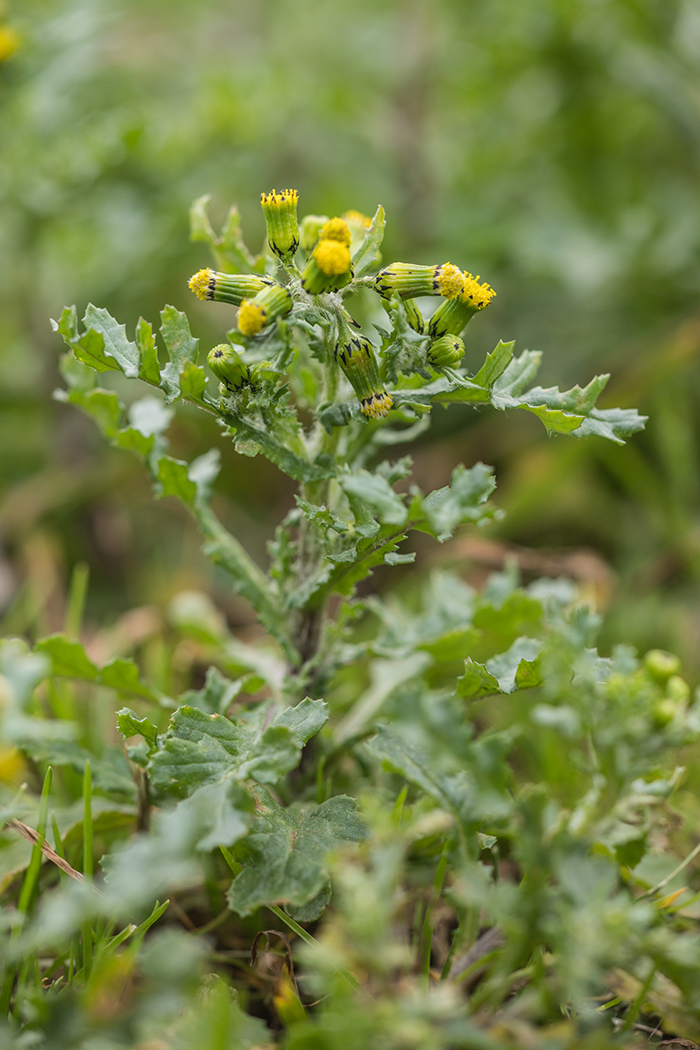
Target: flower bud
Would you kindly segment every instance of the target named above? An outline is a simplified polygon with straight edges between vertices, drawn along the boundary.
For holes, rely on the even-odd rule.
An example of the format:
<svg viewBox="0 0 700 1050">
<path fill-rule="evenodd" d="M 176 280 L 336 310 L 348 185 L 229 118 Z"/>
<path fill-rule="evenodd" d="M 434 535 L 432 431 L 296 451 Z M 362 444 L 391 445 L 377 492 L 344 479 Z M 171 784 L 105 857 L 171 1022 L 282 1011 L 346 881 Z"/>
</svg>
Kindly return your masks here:
<svg viewBox="0 0 700 1050">
<path fill-rule="evenodd" d="M 227 344 L 221 344 L 214 347 L 207 356 L 207 363 L 214 374 L 220 381 L 227 391 L 233 392 L 238 390 L 249 382 L 249 370 L 240 353 Z"/>
<path fill-rule="evenodd" d="M 299 246 L 299 231 L 297 213 L 298 191 L 289 189 L 278 192 L 273 189 L 270 193 L 262 193 L 261 198 L 261 204 L 266 223 L 268 243 L 272 251 L 282 259 L 292 260 Z"/>
<path fill-rule="evenodd" d="M 459 268 L 450 263 L 446 263 L 433 266 L 425 266 L 398 262 L 384 268 L 374 277 L 374 287 L 381 296 L 389 296 L 395 293 L 406 299 L 418 296 L 441 295 L 448 299 L 456 298 L 463 292 L 465 284 L 465 276 Z"/>
<path fill-rule="evenodd" d="M 463 272 L 464 284 L 463 289 L 457 297 L 449 299 L 440 305 L 431 318 L 428 329 L 431 336 L 436 338 L 447 333 L 459 335 L 470 319 L 475 313 L 485 308 L 496 294 L 487 283 L 479 284 L 479 277 L 475 278 L 469 273 Z"/>
<path fill-rule="evenodd" d="M 321 238 L 315 248 L 305 266 L 302 276 L 302 287 L 311 294 L 320 294 L 327 291 L 336 290 L 348 283 L 352 276 L 350 250 L 348 244 L 334 238 Z"/>
<path fill-rule="evenodd" d="M 239 308 L 237 321 L 238 327 L 241 333 L 248 336 L 256 335 L 264 328 L 291 311 L 293 306 L 293 301 L 288 289 L 278 284 L 274 284 L 260 292 L 253 298 L 242 302 Z"/>
<path fill-rule="evenodd" d="M 652 649 L 645 654 L 644 663 L 646 669 L 652 678 L 664 684 L 672 675 L 677 675 L 681 667 L 681 663 L 678 657 L 666 651 L 658 649 Z"/>
<path fill-rule="evenodd" d="M 374 418 L 381 418 L 387 415 L 393 403 L 391 396 L 386 392 L 380 380 L 377 362 L 373 346 L 366 337 L 347 333 L 349 334 L 336 347 L 335 354 L 336 360 L 349 380 L 360 402 L 361 411 L 364 415 Z"/>
<path fill-rule="evenodd" d="M 271 277 L 254 274 L 230 274 L 218 272 L 208 268 L 198 271 L 188 282 L 189 287 L 197 296 L 201 300 L 211 300 L 225 302 L 238 306 L 244 299 L 255 295 L 260 291 L 275 283 Z"/>
<path fill-rule="evenodd" d="M 453 334 L 446 334 L 433 341 L 428 348 L 427 355 L 428 361 L 434 368 L 457 367 L 463 357 L 465 348 L 462 339 Z"/>
<path fill-rule="evenodd" d="M 302 220 L 299 227 L 301 248 L 308 254 L 312 251 L 318 240 L 322 228 L 329 220 L 328 216 L 310 215 L 306 215 Z"/>
</svg>

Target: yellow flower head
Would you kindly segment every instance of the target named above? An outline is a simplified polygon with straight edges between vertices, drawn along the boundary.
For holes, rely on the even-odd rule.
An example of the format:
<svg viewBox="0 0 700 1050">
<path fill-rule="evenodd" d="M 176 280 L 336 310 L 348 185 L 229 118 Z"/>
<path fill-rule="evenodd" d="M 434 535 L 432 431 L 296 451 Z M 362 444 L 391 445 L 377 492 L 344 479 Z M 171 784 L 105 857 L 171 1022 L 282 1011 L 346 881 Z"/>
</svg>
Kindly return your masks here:
<svg viewBox="0 0 700 1050">
<path fill-rule="evenodd" d="M 319 236 L 321 240 L 331 240 L 339 242 L 349 247 L 351 242 L 351 232 L 348 223 L 342 218 L 335 217 L 326 222 L 320 232 Z"/>
<path fill-rule="evenodd" d="M 342 275 L 349 270 L 351 262 L 350 252 L 347 244 L 342 243 L 338 240 L 321 239 L 312 254 L 319 269 L 328 276 Z"/>
<path fill-rule="evenodd" d="M 371 218 L 356 210 L 352 209 L 345 212 L 342 217 L 349 225 L 356 225 L 364 227 L 366 229 L 371 226 Z"/>
<path fill-rule="evenodd" d="M 487 306 L 496 295 L 495 291 L 486 283 L 479 283 L 480 279 L 478 275 L 475 279 L 471 274 L 465 271 L 463 274 L 464 282 L 464 286 L 461 294 L 461 298 L 464 303 L 469 304 L 478 311 Z"/>
<path fill-rule="evenodd" d="M 242 334 L 250 336 L 258 334 L 265 325 L 266 317 L 266 313 L 264 309 L 250 300 L 244 300 L 239 308 L 237 321 L 238 327 Z"/>
<path fill-rule="evenodd" d="M 213 287 L 215 279 L 215 272 L 208 268 L 199 270 L 189 281 L 188 285 L 191 291 L 201 300 L 208 300 L 213 298 Z"/>
<path fill-rule="evenodd" d="M 268 193 L 261 193 L 261 205 L 264 211 L 271 210 L 281 211 L 283 210 L 287 211 L 291 208 L 296 209 L 298 202 L 298 191 L 292 189 L 288 189 L 278 192 L 274 189 Z"/>
<path fill-rule="evenodd" d="M 465 284 L 465 277 L 458 267 L 448 262 L 443 264 L 436 269 L 436 280 L 437 290 L 441 296 L 447 299 L 455 298 L 464 292 Z"/>
<path fill-rule="evenodd" d="M 393 404 L 393 400 L 390 395 L 385 391 L 370 395 L 360 401 L 360 410 L 363 415 L 377 419 L 385 417 L 389 412 Z"/>
</svg>

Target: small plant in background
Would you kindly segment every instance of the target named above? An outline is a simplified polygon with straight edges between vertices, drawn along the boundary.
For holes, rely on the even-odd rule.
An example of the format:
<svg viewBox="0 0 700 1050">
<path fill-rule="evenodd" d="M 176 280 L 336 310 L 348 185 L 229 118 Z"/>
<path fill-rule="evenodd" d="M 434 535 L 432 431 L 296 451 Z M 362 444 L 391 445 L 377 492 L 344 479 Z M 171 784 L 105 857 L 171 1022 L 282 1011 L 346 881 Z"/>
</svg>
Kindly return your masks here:
<svg viewBox="0 0 700 1050">
<path fill-rule="evenodd" d="M 196 297 L 237 307 L 235 327 L 203 354 L 184 314 L 168 305 L 161 313 L 164 364 L 150 322 L 139 320 L 133 342 L 106 310 L 89 306 L 80 327 L 73 307 L 54 325 L 69 347 L 60 364 L 68 388 L 57 395 L 90 415 L 110 442 L 143 458 L 159 497 L 176 496 L 197 520 L 207 553 L 251 604 L 266 634 L 254 644 L 234 637 L 204 595 L 180 594 L 169 613 L 173 634 L 196 648 L 203 678 L 176 699 L 151 683 L 131 659 L 94 660 L 78 639 L 84 578 L 75 576 L 68 630 L 28 647 L 11 639 L 0 648 L 8 781 L 25 759 L 46 774 L 37 816 L 22 794 L 6 805 L 6 840 L 19 833 L 34 843 L 27 869 L 7 880 L 2 1007 L 18 1045 L 77 1046 L 250 1047 L 488 1047 L 635 1043 L 645 1028 L 699 1039 L 700 956 L 690 856 L 680 863 L 667 841 L 679 823 L 669 801 L 683 774 L 667 756 L 700 734 L 700 712 L 673 656 L 654 651 L 641 661 L 624 646 L 605 659 L 592 647 L 598 620 L 565 579 L 522 585 L 514 568 L 496 574 L 478 594 L 452 572 L 432 573 L 417 594 L 356 592 L 376 567 L 411 563 L 405 542 L 413 529 L 445 542 L 462 524 L 483 525 L 495 517 L 493 471 L 482 463 L 455 468 L 449 485 L 426 494 L 410 483 L 411 457 L 388 458 L 390 446 L 406 446 L 429 426 L 432 407 L 454 403 L 523 409 L 539 417 L 550 434 L 602 437 L 620 443 L 644 424 L 636 411 L 595 407 L 608 376 L 567 391 L 532 386 L 540 355 L 501 342 L 472 376 L 462 367 L 465 327 L 496 293 L 453 263 L 381 265 L 384 214 L 298 217 L 295 190 L 262 195 L 268 242 L 258 256 L 244 244 L 235 207 L 217 237 L 201 198 L 192 209 L 192 236 L 212 247 L 215 269 L 203 268 L 188 283 Z M 167 432 L 178 400 L 211 414 L 242 456 L 264 456 L 299 484 L 294 506 L 276 530 L 267 571 L 255 563 L 211 508 L 219 450 L 186 462 L 169 456 Z M 134 698 L 115 715 L 127 749 L 99 741 L 91 703 L 116 692 Z M 97 374 L 111 370 L 158 389 L 124 407 L 115 392 L 97 386 Z"/>
</svg>

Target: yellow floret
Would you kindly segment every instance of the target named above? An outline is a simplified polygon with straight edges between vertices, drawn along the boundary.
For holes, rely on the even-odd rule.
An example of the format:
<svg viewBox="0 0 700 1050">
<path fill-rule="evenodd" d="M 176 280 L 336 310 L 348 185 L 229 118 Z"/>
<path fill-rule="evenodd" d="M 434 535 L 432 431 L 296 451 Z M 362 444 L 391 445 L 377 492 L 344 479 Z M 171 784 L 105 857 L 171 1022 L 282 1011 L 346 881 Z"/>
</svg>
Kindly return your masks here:
<svg viewBox="0 0 700 1050">
<path fill-rule="evenodd" d="M 298 202 L 298 191 L 292 189 L 288 189 L 278 192 L 274 189 L 268 193 L 261 193 L 261 206 L 279 209 L 287 208 L 291 205 L 295 208 Z"/>
<path fill-rule="evenodd" d="M 361 413 L 372 418 L 382 418 L 386 416 L 393 405 L 393 401 L 390 395 L 384 391 L 371 395 L 361 400 Z"/>
<path fill-rule="evenodd" d="M 249 300 L 244 300 L 239 308 L 237 321 L 238 327 L 242 334 L 251 336 L 259 333 L 264 326 L 266 318 L 266 312 L 258 305 Z"/>
<path fill-rule="evenodd" d="M 463 302 L 469 301 L 477 310 L 482 309 L 489 304 L 492 299 L 496 294 L 494 290 L 486 283 L 479 284 L 479 275 L 475 279 L 469 272 L 463 272 L 464 286 L 461 296 Z"/>
<path fill-rule="evenodd" d="M 351 261 L 350 252 L 348 246 L 336 240 L 323 239 L 319 241 L 312 254 L 319 269 L 326 275 L 340 275 L 345 273 L 349 270 Z"/>
<path fill-rule="evenodd" d="M 349 246 L 351 242 L 351 232 L 347 222 L 341 218 L 336 217 L 330 219 L 322 228 L 319 236 L 321 240 L 331 240 L 339 242 L 344 245 Z"/>
<path fill-rule="evenodd" d="M 211 284 L 215 276 L 214 271 L 208 268 L 199 270 L 189 281 L 188 285 L 191 291 L 193 291 L 200 300 L 206 300 L 211 298 Z"/>
<path fill-rule="evenodd" d="M 448 262 L 439 267 L 436 274 L 437 282 L 437 289 L 441 295 L 447 299 L 457 298 L 465 290 L 465 278 L 461 270 L 456 266 Z"/>
</svg>

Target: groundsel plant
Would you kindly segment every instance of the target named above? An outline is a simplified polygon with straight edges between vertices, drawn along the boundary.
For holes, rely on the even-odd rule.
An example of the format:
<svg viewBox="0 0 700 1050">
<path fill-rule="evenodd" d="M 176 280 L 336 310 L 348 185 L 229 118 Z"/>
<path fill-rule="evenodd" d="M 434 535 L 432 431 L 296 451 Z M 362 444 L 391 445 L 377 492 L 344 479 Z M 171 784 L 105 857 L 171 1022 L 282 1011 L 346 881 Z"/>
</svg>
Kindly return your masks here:
<svg viewBox="0 0 700 1050">
<path fill-rule="evenodd" d="M 427 494 L 410 484 L 411 458 L 386 456 L 426 432 L 433 407 L 455 403 L 530 411 L 554 434 L 622 441 L 644 425 L 636 411 L 595 407 L 608 376 L 566 391 L 532 385 L 541 355 L 501 341 L 472 376 L 463 367 L 465 328 L 478 340 L 478 316 L 496 295 L 488 284 L 449 260 L 422 265 L 380 259 L 385 213 L 297 216 L 298 193 L 271 190 L 260 199 L 268 231 L 264 251 L 254 256 L 243 241 L 235 207 L 217 236 L 202 197 L 191 209 L 192 239 L 209 244 L 214 262 L 188 278 L 197 299 L 230 304 L 232 326 L 213 347 L 201 349 L 184 313 L 168 305 L 161 313 L 160 348 L 150 322 L 139 320 L 133 340 L 106 310 L 89 305 L 80 326 L 73 307 L 54 326 L 69 347 L 60 364 L 67 387 L 56 396 L 90 414 L 110 442 L 143 458 L 158 496 L 175 496 L 195 518 L 210 556 L 254 609 L 267 637 L 255 646 L 235 639 L 204 596 L 181 595 L 169 612 L 174 632 L 196 638 L 210 665 L 203 685 L 172 699 L 146 683 L 131 659 L 97 665 L 70 632 L 41 639 L 31 652 L 17 641 L 3 643 L 0 666 L 8 684 L 3 737 L 32 762 L 82 770 L 83 874 L 35 904 L 40 845 L 7 940 L 2 1006 L 12 1017 L 41 1031 L 88 1003 L 65 1045 L 88 1046 L 97 1026 L 135 1042 L 167 1030 L 166 1046 L 247 1047 L 282 1041 L 287 1048 L 531 1046 L 540 1029 L 562 1046 L 634 1037 L 643 1010 L 667 1031 L 697 1039 L 699 954 L 689 936 L 688 886 L 678 894 L 666 834 L 682 769 L 667 768 L 669 751 L 698 738 L 700 716 L 674 657 L 654 651 L 641 661 L 623 646 L 604 659 L 592 646 L 598 619 L 566 580 L 521 583 L 514 565 L 492 576 L 481 594 L 447 571 L 435 573 L 406 597 L 355 595 L 375 567 L 412 562 L 403 546 L 412 529 L 446 542 L 462 525 L 481 526 L 495 518 L 493 473 L 485 464 L 457 465 L 447 486 Z M 276 530 L 267 570 L 258 565 L 212 511 L 218 448 L 187 462 L 169 456 L 167 431 L 180 400 L 213 415 L 240 455 L 265 457 L 299 484 L 294 504 Z M 30 698 L 45 679 L 75 680 L 135 698 L 116 715 L 128 748 L 90 752 Z M 93 886 L 92 785 L 126 815 L 100 857 L 104 878 Z M 124 408 L 116 393 L 97 384 L 110 370 L 156 389 Z M 198 924 L 157 902 L 185 886 Z M 114 972 L 133 990 L 101 1013 L 89 1005 L 110 1000 Z M 232 969 L 231 944 L 253 950 L 247 971 Z M 37 820 L 46 836 L 50 771 Z M 227 983 L 232 975 L 252 1014 L 233 1001 Z M 55 821 L 53 863 L 61 851 L 61 830 Z M 197 974 L 216 972 L 194 997 Z M 268 943 L 262 971 L 258 951 L 261 935 Z M 181 915 L 195 932 L 178 932 Z"/>
</svg>

